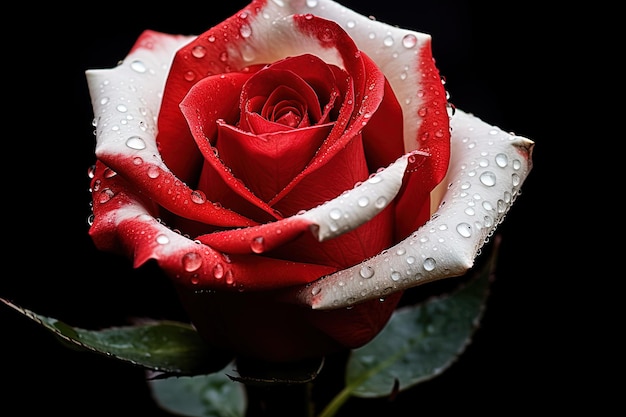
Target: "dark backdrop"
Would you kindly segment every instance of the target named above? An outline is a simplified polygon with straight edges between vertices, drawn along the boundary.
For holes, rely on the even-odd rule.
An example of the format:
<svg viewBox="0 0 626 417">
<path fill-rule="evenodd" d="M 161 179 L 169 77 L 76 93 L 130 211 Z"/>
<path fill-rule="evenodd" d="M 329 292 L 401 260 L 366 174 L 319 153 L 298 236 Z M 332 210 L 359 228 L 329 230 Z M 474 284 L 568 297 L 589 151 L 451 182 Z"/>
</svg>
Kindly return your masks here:
<svg viewBox="0 0 626 417">
<path fill-rule="evenodd" d="M 562 355 L 573 342 L 562 331 L 566 313 L 555 305 L 560 297 L 558 281 L 565 279 L 547 271 L 550 229 L 546 212 L 556 180 L 551 178 L 550 161 L 556 159 L 556 143 L 560 134 L 554 113 L 558 106 L 545 92 L 555 90 L 555 73 L 565 59 L 562 44 L 563 31 L 552 31 L 553 16 L 548 16 L 540 3 L 519 2 L 479 7 L 470 1 L 419 1 L 410 3 L 399 0 L 371 1 L 345 0 L 341 3 L 384 22 L 432 34 L 435 59 L 456 107 L 473 113 L 492 124 L 535 140 L 535 166 L 518 199 L 498 232 L 502 237 L 500 260 L 482 325 L 472 343 L 456 364 L 442 375 L 398 395 L 394 401 L 352 399 L 338 415 L 345 417 L 365 412 L 381 415 L 414 415 L 461 411 L 482 414 L 510 414 L 511 410 L 532 412 L 539 408 L 560 409 L 565 401 L 556 390 L 570 380 Z M 135 271 L 128 260 L 96 251 L 88 236 L 89 201 L 87 169 L 94 161 L 91 107 L 84 75 L 86 69 L 111 67 L 124 57 L 143 29 L 198 35 L 248 3 L 240 0 L 212 5 L 171 4 L 147 5 L 141 9 L 122 4 L 107 8 L 105 4 L 70 10 L 55 9 L 58 18 L 39 17 L 35 25 L 26 12 L 19 18 L 37 28 L 31 41 L 20 40 L 22 33 L 13 34 L 16 54 L 7 53 L 17 64 L 9 86 L 21 120 L 19 132 L 10 138 L 17 149 L 4 159 L 16 165 L 20 175 L 9 173 L 4 206 L 10 213 L 6 226 L 12 237 L 5 256 L 6 271 L 0 281 L 0 295 L 43 315 L 55 317 L 79 327 L 95 328 L 126 324 L 129 316 L 185 318 L 173 295 L 168 281 L 151 265 Z M 75 352 L 60 344 L 46 331 L 7 307 L 0 306 L 0 363 L 4 382 L 0 397 L 3 416 L 19 416 L 43 409 L 63 415 L 166 415 L 153 404 L 141 370 L 96 355 Z M 340 388 L 342 375 L 324 375 L 333 384 Z M 566 398 L 570 405 L 583 401 L 576 396 Z M 12 86 L 12 81 L 27 78 L 31 81 Z"/>
</svg>

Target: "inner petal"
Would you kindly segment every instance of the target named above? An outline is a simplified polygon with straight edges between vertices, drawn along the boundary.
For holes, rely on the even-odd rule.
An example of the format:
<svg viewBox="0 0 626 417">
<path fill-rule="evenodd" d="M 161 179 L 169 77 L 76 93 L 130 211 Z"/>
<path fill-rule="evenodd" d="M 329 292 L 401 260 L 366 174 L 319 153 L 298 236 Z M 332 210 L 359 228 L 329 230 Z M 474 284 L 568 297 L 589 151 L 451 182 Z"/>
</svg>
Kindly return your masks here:
<svg viewBox="0 0 626 417">
<path fill-rule="evenodd" d="M 218 137 L 216 145 L 222 160 L 232 171 L 233 175 L 242 181 L 256 195 L 264 201 L 268 202 L 307 166 L 333 127 L 331 123 L 299 129 L 295 129 L 272 132 L 261 135 L 255 135 L 221 122 L 218 126 Z"/>
</svg>

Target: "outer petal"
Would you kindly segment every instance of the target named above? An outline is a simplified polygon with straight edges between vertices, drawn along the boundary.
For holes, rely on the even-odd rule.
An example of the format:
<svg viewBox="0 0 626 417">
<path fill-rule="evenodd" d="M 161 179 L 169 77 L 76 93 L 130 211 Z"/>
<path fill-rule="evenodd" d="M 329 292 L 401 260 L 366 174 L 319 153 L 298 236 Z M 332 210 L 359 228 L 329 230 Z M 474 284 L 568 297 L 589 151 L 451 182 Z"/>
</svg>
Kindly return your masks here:
<svg viewBox="0 0 626 417">
<path fill-rule="evenodd" d="M 126 59 L 117 68 L 102 70 L 88 70 L 86 74 L 94 111 L 96 127 L 96 155 L 99 160 L 140 189 L 145 196 L 157 201 L 160 205 L 177 214 L 183 214 L 188 218 L 219 226 L 241 226 L 254 224 L 254 222 L 203 199 L 194 198 L 194 191 L 175 177 L 161 159 L 156 143 L 156 123 L 165 81 L 171 59 L 175 51 L 189 41 L 190 37 L 168 35 L 147 30 L 142 34 Z"/>
<path fill-rule="evenodd" d="M 199 242 L 190 239 L 171 229 L 155 218 L 151 212 L 151 203 L 143 198 L 141 193 L 136 193 L 121 176 L 111 175 L 111 171 L 98 162 L 92 184 L 94 219 L 90 233 L 98 249 L 120 252 L 132 259 L 135 267 L 139 267 L 150 259 L 154 259 L 175 284 L 196 290 L 248 290 L 252 291 L 273 289 L 308 283 L 320 276 L 330 274 L 335 268 L 261 257 L 252 258 L 235 255 L 229 256 Z"/>
<path fill-rule="evenodd" d="M 437 211 L 428 222 L 409 237 L 386 251 L 360 264 L 325 277 L 300 290 L 296 298 L 316 309 L 331 309 L 348 306 L 432 281 L 461 275 L 471 268 L 480 249 L 506 215 L 531 169 L 534 141 L 505 132 L 457 109 L 452 119 L 452 155 L 447 190 Z"/>
</svg>

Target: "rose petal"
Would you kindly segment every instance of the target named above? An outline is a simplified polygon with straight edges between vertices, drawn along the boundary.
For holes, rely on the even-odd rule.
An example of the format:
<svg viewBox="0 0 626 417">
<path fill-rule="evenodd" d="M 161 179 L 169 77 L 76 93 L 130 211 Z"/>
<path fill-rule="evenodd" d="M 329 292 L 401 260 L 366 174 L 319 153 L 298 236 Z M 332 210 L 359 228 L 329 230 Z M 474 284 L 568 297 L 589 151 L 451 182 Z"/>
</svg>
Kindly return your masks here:
<svg viewBox="0 0 626 417">
<path fill-rule="evenodd" d="M 272 18 L 300 13 L 305 14 L 309 13 L 335 21 L 343 27 L 361 50 L 371 58 L 382 71 L 394 90 L 405 115 L 403 128 L 406 151 L 420 149 L 434 156 L 426 162 L 435 174 L 433 187 L 445 176 L 449 154 L 449 141 L 447 100 L 441 77 L 432 57 L 431 35 L 397 27 L 373 20 L 331 0 L 317 0 L 313 2 L 283 0 L 279 2 L 268 1 L 263 10 L 263 15 Z M 387 145 L 383 142 L 379 144 L 383 148 Z M 255 1 L 250 10 L 257 6 Z"/>
<path fill-rule="evenodd" d="M 407 171 L 414 171 L 416 167 L 424 163 L 426 157 L 417 151 L 402 156 L 393 164 L 371 176 L 355 187 L 334 199 L 316 207 L 280 221 L 244 228 L 218 232 L 200 236 L 196 238 L 203 243 L 223 252 L 243 254 L 268 252 L 294 239 L 305 231 L 310 230 L 320 242 L 334 238 L 353 230 L 369 221 L 386 208 L 400 190 Z"/>
<path fill-rule="evenodd" d="M 511 207 L 532 167 L 532 151 L 534 142 L 526 138 L 507 133 L 486 123 L 470 114 L 457 110 L 452 119 L 452 156 L 446 191 L 438 210 L 429 221 L 409 237 L 383 253 L 361 263 L 318 280 L 299 291 L 295 298 L 315 309 L 333 309 L 347 306 L 436 280 L 461 275 L 471 268 L 480 249 L 495 230 Z"/>
<path fill-rule="evenodd" d="M 194 200 L 194 191 L 175 177 L 161 159 L 156 142 L 156 120 L 170 60 L 176 50 L 189 41 L 190 37 L 169 35 L 146 30 L 140 37 L 125 60 L 115 68 L 100 70 L 87 70 L 86 75 L 94 111 L 96 127 L 96 158 L 140 189 L 144 195 L 156 201 L 169 211 L 209 224 L 221 226 L 240 226 L 256 224 L 249 219 L 206 201 Z"/>
<path fill-rule="evenodd" d="M 168 227 L 153 216 L 140 193 L 136 194 L 123 177 L 115 175 L 111 176 L 107 175 L 109 171 L 103 164 L 98 163 L 92 184 L 95 220 L 90 229 L 90 234 L 98 249 L 120 252 L 132 259 L 136 268 L 151 259 L 156 260 L 160 267 L 179 286 L 194 287 L 198 290 L 266 290 L 306 284 L 321 276 L 334 272 L 336 268 L 255 256 L 226 255 L 208 246 L 184 236 Z"/>
</svg>

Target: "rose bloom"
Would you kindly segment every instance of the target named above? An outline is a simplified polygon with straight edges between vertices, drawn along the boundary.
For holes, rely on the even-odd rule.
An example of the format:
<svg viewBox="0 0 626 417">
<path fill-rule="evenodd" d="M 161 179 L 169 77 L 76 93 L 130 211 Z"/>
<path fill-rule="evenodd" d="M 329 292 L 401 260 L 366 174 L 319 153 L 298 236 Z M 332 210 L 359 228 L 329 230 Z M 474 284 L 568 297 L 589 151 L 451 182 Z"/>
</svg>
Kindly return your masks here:
<svg viewBox="0 0 626 417">
<path fill-rule="evenodd" d="M 98 249 L 128 256 L 136 268 L 153 259 L 173 283 L 193 325 L 212 347 L 229 354 L 271 361 L 294 361 L 363 346 L 384 327 L 406 289 L 434 280 L 463 275 L 509 209 L 531 168 L 532 141 L 506 132 L 452 106 L 432 56 L 430 35 L 391 26 L 365 17 L 329 0 L 311 2 L 258 0 L 199 36 L 174 35 L 145 30 L 122 63 L 111 69 L 93 69 L 86 72 L 94 112 L 96 162 L 91 183 L 94 214 L 89 233 Z"/>
</svg>

